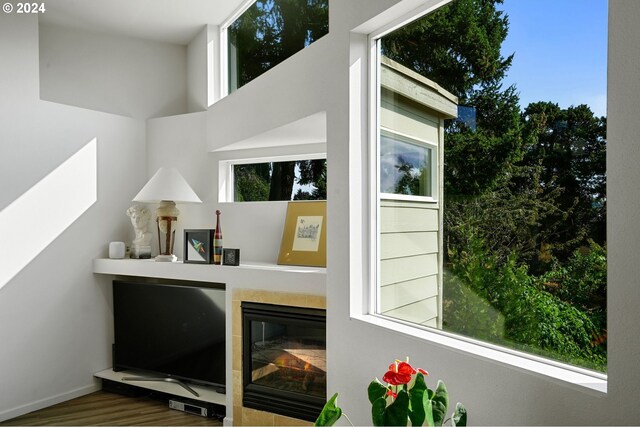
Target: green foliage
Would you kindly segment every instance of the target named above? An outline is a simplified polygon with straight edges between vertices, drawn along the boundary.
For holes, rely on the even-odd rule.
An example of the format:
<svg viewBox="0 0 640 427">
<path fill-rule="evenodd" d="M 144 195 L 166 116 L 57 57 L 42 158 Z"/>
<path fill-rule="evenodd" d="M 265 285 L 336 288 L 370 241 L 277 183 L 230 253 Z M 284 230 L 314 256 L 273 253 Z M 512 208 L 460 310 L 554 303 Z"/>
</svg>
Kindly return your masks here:
<svg viewBox="0 0 640 427">
<path fill-rule="evenodd" d="M 321 160 L 310 160 L 298 161 L 297 164 L 300 174 L 297 184 L 304 186 L 310 185 L 312 188 L 311 192 L 299 189 L 294 198 L 294 200 L 327 200 L 327 161 L 323 159 Z"/>
<path fill-rule="evenodd" d="M 518 98 L 513 87 L 501 92 L 497 85 L 491 85 L 469 96 L 477 111 L 477 128 L 473 130 L 453 122 L 448 126 L 444 144 L 445 167 L 444 176 L 445 193 L 449 196 L 464 195 L 478 195 L 494 189 L 507 182 L 513 172 L 514 164 L 522 159 L 523 153 Z"/>
<path fill-rule="evenodd" d="M 269 188 L 270 168 L 268 163 L 263 164 L 247 165 L 235 165 L 234 170 L 234 195 L 235 201 L 251 201 L 268 200 Z"/>
<path fill-rule="evenodd" d="M 466 409 L 462 404 L 458 403 L 456 406 L 453 417 L 452 418 L 452 425 L 453 427 L 458 426 L 466 426 L 467 420 L 467 413 Z"/>
<path fill-rule="evenodd" d="M 229 65 L 231 70 L 237 70 L 230 80 L 236 79 L 236 84 L 231 90 L 238 88 L 252 80 L 328 33 L 328 0 L 258 0 L 241 15 L 228 29 L 229 44 L 237 62 Z"/>
<path fill-rule="evenodd" d="M 557 297 L 588 314 L 599 331 L 592 338 L 591 346 L 604 357 L 606 357 L 606 306 L 607 284 L 607 254 L 605 248 L 592 241 L 588 246 L 577 249 L 566 263 L 562 264 L 558 260 L 554 260 L 552 269 L 542 277 L 545 286 Z"/>
<path fill-rule="evenodd" d="M 408 415 L 411 422 L 412 426 L 421 426 L 427 418 L 427 413 L 428 411 L 425 404 L 425 398 L 428 398 L 428 394 L 424 394 L 428 388 L 424 380 L 424 376 L 421 374 L 416 376 L 415 383 L 409 392 L 410 404 L 410 409 Z M 430 413 L 431 417 L 429 421 L 433 421 L 432 413 Z"/>
<path fill-rule="evenodd" d="M 477 196 L 446 196 L 444 213 L 445 243 L 450 250 L 469 251 L 471 247 L 471 239 L 478 238 L 484 240 L 490 252 L 496 256 L 500 263 L 504 263 L 513 252 L 517 253 L 520 261 L 532 267 L 539 262 L 541 242 L 550 241 L 554 231 L 542 227 L 543 220 L 551 215 L 558 215 L 562 213 L 556 203 L 561 191 L 547 192 L 543 191 L 536 177 L 535 170 L 527 171 L 521 169 L 513 177 L 522 177 L 523 184 L 518 187 L 511 182 L 496 189 Z M 528 175 L 529 179 L 523 177 Z"/>
<path fill-rule="evenodd" d="M 502 57 L 501 46 L 508 33 L 508 18 L 496 8 L 503 0 L 456 0 L 428 15 L 382 38 L 382 50 L 383 54 L 434 81 L 459 98 L 459 105 L 472 105 L 476 113 L 477 129 L 473 130 L 458 121 L 450 121 L 447 127 L 444 153 L 446 166 L 444 179 L 445 193 L 449 195 L 466 194 L 479 194 L 500 184 L 515 162 L 522 158 L 523 152 L 519 102 L 515 87 L 502 88 L 501 81 L 512 63 L 513 55 Z"/>
<path fill-rule="evenodd" d="M 373 404 L 377 399 L 386 397 L 387 388 L 381 383 L 376 379 L 370 383 L 367 390 L 368 392 L 368 396 L 369 402 Z"/>
<path fill-rule="evenodd" d="M 379 398 L 372 402 L 371 412 L 372 420 L 372 424 L 375 426 L 384 426 L 386 421 L 385 413 L 386 409 L 386 400 L 383 398 Z"/>
<path fill-rule="evenodd" d="M 511 64 L 513 55 L 506 58 L 502 57 L 500 50 L 508 30 L 508 20 L 496 7 L 503 0 L 456 0 L 439 9 L 424 19 L 420 19 L 383 38 L 382 43 L 383 54 L 434 81 L 461 99 L 462 105 L 470 99 L 470 94 L 476 87 L 489 85 L 502 79 Z"/>
<path fill-rule="evenodd" d="M 443 280 L 444 284 L 443 307 L 443 329 L 466 336 L 494 343 L 502 343 L 505 332 L 505 322 L 503 314 L 495 308 L 469 286 L 446 269 Z"/>
<path fill-rule="evenodd" d="M 399 391 L 395 400 L 383 410 L 383 414 L 382 423 L 380 423 L 381 420 L 377 412 L 372 414 L 373 426 L 406 426 L 407 424 L 409 409 L 409 394 L 405 389 Z M 378 399 L 374 404 L 377 402 L 387 402 L 383 399 Z"/>
<path fill-rule="evenodd" d="M 520 165 L 527 167 L 538 167 L 537 179 L 540 187 L 545 193 L 560 192 L 556 200 L 558 212 L 545 218 L 541 222 L 540 227 L 552 232 L 546 244 L 550 245 L 553 255 L 563 261 L 569 258 L 574 250 L 586 244 L 591 239 L 601 244 L 606 241 L 606 118 L 596 118 L 587 105 L 560 109 L 557 104 L 549 102 L 538 102 L 528 106 L 521 116 L 524 124 L 523 137 L 528 148 Z M 524 178 L 514 180 L 519 185 L 523 185 Z"/>
<path fill-rule="evenodd" d="M 338 393 L 335 393 L 326 403 L 323 408 L 319 416 L 314 425 L 317 426 L 329 426 L 334 424 L 342 415 L 342 410 L 337 405 L 337 401 Z"/>
<path fill-rule="evenodd" d="M 504 316 L 504 331 L 502 336 L 495 334 L 489 335 L 488 339 L 499 344 L 515 343 L 517 348 L 531 352 L 546 355 L 575 364 L 601 370 L 606 367 L 606 359 L 600 350 L 593 349 L 593 339 L 601 333 L 594 322 L 585 312 L 562 300 L 544 289 L 544 278 L 529 275 L 526 265 L 517 265 L 515 254 L 511 256 L 503 263 L 490 253 L 482 239 L 476 237 L 470 241 L 470 250 L 451 254 L 450 273 Z M 456 332 L 459 326 L 454 317 L 447 322 L 447 327 Z M 456 310 L 467 310 L 465 306 L 457 306 Z M 470 307 L 471 312 L 477 313 L 479 309 Z M 491 322 L 480 318 L 478 322 Z"/>
<path fill-rule="evenodd" d="M 427 387 L 423 373 L 412 369 L 413 373 L 410 381 L 405 384 L 389 384 L 385 386 L 375 378 L 369 385 L 367 391 L 371 407 L 372 425 L 377 426 L 405 426 L 410 422 L 412 426 L 424 426 L 436 427 L 444 425 L 448 409 L 449 401 L 448 391 L 443 381 L 438 381 L 435 392 Z M 315 423 L 316 426 L 327 426 L 334 425 L 343 413 L 335 404 L 337 397 L 337 392 L 325 405 Z M 466 426 L 467 414 L 465 407 L 461 403 L 457 403 L 455 410 L 450 419 L 453 426 Z"/>
<path fill-rule="evenodd" d="M 433 417 L 433 421 L 435 426 L 441 426 L 445 420 L 447 413 L 449 401 L 448 396 L 448 392 L 444 383 L 440 379 L 437 384 L 436 390 L 431 398 L 431 404 Z"/>
<path fill-rule="evenodd" d="M 308 160 L 281 162 L 235 165 L 234 170 L 235 201 L 312 200 L 326 200 L 326 160 Z M 301 188 L 292 196 L 293 189 L 295 184 L 307 187 Z M 299 169 L 299 176 L 296 176 L 296 169 Z"/>
</svg>

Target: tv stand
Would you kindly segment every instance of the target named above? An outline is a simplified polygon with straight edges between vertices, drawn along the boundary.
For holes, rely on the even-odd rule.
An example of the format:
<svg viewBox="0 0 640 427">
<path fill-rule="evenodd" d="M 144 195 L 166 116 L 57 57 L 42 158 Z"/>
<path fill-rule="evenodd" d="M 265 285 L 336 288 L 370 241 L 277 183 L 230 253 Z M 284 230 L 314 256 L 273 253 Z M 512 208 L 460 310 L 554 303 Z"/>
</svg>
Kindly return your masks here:
<svg viewBox="0 0 640 427">
<path fill-rule="evenodd" d="M 133 377 L 122 377 L 122 381 L 161 381 L 169 383 L 176 384 L 182 387 L 197 397 L 201 397 L 199 393 L 182 381 L 177 379 L 165 377 L 144 377 L 137 376 Z"/>
<path fill-rule="evenodd" d="M 197 393 L 197 397 L 182 384 L 180 384 L 176 381 L 169 381 L 165 378 L 160 378 L 141 372 L 131 370 L 119 371 L 114 371 L 110 368 L 94 374 L 96 378 L 123 384 L 128 384 L 131 386 L 142 389 L 146 389 L 179 397 L 220 405 L 226 407 L 226 395 L 217 391 L 212 387 L 194 384 L 187 386 Z M 139 383 L 124 379 L 127 377 L 136 377 L 141 378 Z"/>
</svg>

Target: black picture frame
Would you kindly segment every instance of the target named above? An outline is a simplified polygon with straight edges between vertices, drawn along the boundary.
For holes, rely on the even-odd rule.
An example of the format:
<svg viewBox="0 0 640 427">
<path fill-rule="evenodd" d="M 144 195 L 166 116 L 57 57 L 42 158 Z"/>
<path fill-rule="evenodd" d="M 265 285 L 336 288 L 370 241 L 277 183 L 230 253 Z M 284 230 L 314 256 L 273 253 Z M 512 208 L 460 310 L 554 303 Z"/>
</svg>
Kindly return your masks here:
<svg viewBox="0 0 640 427">
<path fill-rule="evenodd" d="M 239 266 L 240 260 L 240 249 L 223 248 L 222 264 L 225 265 L 235 266 Z"/>
<path fill-rule="evenodd" d="M 184 241 L 183 250 L 184 263 L 203 264 L 212 264 L 212 253 L 214 230 L 212 229 L 184 229 Z"/>
</svg>

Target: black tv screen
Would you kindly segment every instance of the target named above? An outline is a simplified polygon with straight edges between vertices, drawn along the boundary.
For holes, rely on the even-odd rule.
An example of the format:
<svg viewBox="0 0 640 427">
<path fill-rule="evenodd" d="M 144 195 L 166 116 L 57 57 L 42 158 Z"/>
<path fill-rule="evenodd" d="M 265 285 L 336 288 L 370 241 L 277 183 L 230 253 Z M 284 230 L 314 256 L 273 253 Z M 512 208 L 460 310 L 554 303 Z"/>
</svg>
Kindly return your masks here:
<svg viewBox="0 0 640 427">
<path fill-rule="evenodd" d="M 225 290 L 203 286 L 193 286 L 169 284 L 152 284 L 120 281 L 116 280 L 113 284 L 114 328 L 114 371 L 132 370 L 149 372 L 167 378 L 173 378 L 203 385 L 213 386 L 219 391 L 224 391 L 225 381 Z"/>
</svg>

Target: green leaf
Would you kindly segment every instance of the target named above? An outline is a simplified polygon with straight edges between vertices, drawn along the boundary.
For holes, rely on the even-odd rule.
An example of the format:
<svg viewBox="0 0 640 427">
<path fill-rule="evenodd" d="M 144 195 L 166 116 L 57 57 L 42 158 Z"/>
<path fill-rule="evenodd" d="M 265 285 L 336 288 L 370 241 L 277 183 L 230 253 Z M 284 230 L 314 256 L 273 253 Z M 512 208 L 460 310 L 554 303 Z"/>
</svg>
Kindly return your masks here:
<svg viewBox="0 0 640 427">
<path fill-rule="evenodd" d="M 406 426 L 408 419 L 409 396 L 406 390 L 400 390 L 394 402 L 386 408 L 384 419 L 386 426 Z"/>
<path fill-rule="evenodd" d="M 456 405 L 456 408 L 452 418 L 452 426 L 457 427 L 466 427 L 467 423 L 467 412 L 465 407 L 459 401 Z"/>
<path fill-rule="evenodd" d="M 425 393 L 423 399 L 423 405 L 425 412 L 425 421 L 427 426 L 432 427 L 434 426 L 433 412 L 432 407 L 432 401 L 428 399 L 428 395 L 429 394 Z"/>
<path fill-rule="evenodd" d="M 368 387 L 368 396 L 370 403 L 374 403 L 378 398 L 386 396 L 387 389 L 384 385 L 380 383 L 377 378 L 371 382 Z"/>
<path fill-rule="evenodd" d="M 331 426 L 335 424 L 342 414 L 342 410 L 336 405 L 338 394 L 339 393 L 335 393 L 325 404 L 320 414 L 314 424 L 316 426 Z"/>
<path fill-rule="evenodd" d="M 381 397 L 372 402 L 372 424 L 375 426 L 385 426 L 385 421 L 386 399 L 383 397 Z"/>
<path fill-rule="evenodd" d="M 423 397 L 428 393 L 426 393 L 427 387 L 422 373 L 418 373 L 414 385 L 409 392 L 410 405 L 409 414 L 409 419 L 411 420 L 412 426 L 423 426 L 426 414 Z"/>
<path fill-rule="evenodd" d="M 448 393 L 445 384 L 439 379 L 435 393 L 431 399 L 434 425 L 437 426 L 442 426 L 446 416 L 448 405 Z"/>
</svg>

